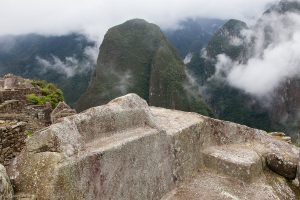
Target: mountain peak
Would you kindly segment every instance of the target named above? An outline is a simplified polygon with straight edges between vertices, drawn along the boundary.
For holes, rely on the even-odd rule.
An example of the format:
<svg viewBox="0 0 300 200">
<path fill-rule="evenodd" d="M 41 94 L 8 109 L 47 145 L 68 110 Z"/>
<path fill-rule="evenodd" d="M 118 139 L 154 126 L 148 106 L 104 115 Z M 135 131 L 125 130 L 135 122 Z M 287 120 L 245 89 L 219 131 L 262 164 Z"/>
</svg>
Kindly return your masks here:
<svg viewBox="0 0 300 200">
<path fill-rule="evenodd" d="M 160 29 L 157 25 L 149 23 L 144 20 L 138 19 L 133 19 L 109 29 L 105 36 L 100 48 L 100 53 L 98 57 L 98 63 L 90 85 L 87 91 L 79 100 L 77 106 L 80 111 L 90 107 L 104 104 L 114 98 L 130 93 L 135 93 L 147 100 L 150 105 L 155 106 L 182 110 L 199 112 L 207 115 L 211 114 L 208 108 L 202 101 L 200 97 L 191 96 L 185 86 L 189 83 L 185 71 L 185 67 L 175 50 L 169 43 Z"/>
<path fill-rule="evenodd" d="M 264 12 L 265 15 L 268 14 L 275 12 L 279 13 L 294 12 L 299 12 L 300 10 L 300 2 L 296 0 L 281 0 L 279 3 L 275 4 L 268 9 L 268 10 Z"/>
<path fill-rule="evenodd" d="M 150 23 L 146 21 L 146 20 L 138 18 L 136 18 L 128 20 L 124 23 L 122 24 L 148 24 Z"/>
</svg>

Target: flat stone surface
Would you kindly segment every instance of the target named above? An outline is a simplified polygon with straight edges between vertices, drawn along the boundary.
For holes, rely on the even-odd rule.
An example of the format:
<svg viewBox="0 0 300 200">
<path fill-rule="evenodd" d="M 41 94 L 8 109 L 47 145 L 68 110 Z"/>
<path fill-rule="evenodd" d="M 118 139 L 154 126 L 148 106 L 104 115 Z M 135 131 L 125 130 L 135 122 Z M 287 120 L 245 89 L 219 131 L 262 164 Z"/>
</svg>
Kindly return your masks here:
<svg viewBox="0 0 300 200">
<path fill-rule="evenodd" d="M 152 113 L 155 120 L 163 130 L 165 130 L 167 134 L 172 135 L 177 133 L 198 123 L 203 123 L 205 118 L 205 117 L 194 113 L 175 110 L 163 109 L 165 108 L 150 107 L 150 109 Z"/>
<path fill-rule="evenodd" d="M 101 152 L 107 150 L 111 148 L 116 148 L 129 142 L 132 141 L 136 140 L 140 138 L 158 133 L 157 130 L 146 126 L 147 127 L 141 127 L 129 129 L 125 131 L 121 131 L 117 133 L 116 133 L 110 137 L 103 138 L 97 139 L 93 141 L 86 144 L 85 148 L 86 148 L 84 152 L 80 152 L 85 154 L 85 156 L 89 153 Z"/>
<path fill-rule="evenodd" d="M 246 181 L 251 181 L 257 177 L 262 171 L 263 164 L 261 159 L 257 153 L 245 145 L 246 146 L 234 145 L 228 145 L 224 146 L 216 146 L 210 147 L 204 150 L 203 155 L 204 163 L 207 168 L 213 169 L 219 173 L 231 176 Z"/>
<path fill-rule="evenodd" d="M 289 187 L 282 177 L 276 175 L 270 172 L 263 174 L 259 179 L 254 182 L 250 183 L 244 182 L 230 177 L 217 174 L 213 171 L 207 170 L 201 170 L 195 178 L 188 182 L 184 183 L 163 197 L 161 200 L 296 200 L 297 198 L 294 193 Z"/>
</svg>

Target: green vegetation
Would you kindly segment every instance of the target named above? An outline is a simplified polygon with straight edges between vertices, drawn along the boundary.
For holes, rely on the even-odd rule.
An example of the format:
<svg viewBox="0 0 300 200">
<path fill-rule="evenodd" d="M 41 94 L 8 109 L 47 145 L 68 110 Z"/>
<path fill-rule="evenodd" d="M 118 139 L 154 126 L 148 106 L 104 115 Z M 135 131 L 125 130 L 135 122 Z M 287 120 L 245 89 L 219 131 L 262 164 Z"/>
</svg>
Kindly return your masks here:
<svg viewBox="0 0 300 200">
<path fill-rule="evenodd" d="M 37 105 L 46 105 L 47 102 L 51 103 L 52 108 L 55 108 L 59 102 L 63 101 L 64 100 L 63 93 L 60 89 L 58 89 L 55 85 L 51 83 L 47 83 L 46 81 L 38 81 L 34 80 L 33 82 L 32 80 L 32 85 L 40 89 L 42 94 L 41 96 L 37 96 L 36 94 L 30 94 L 26 96 L 28 102 Z"/>
<path fill-rule="evenodd" d="M 194 77 L 197 77 L 197 82 L 201 85 L 205 85 L 206 91 L 205 91 L 209 98 L 208 102 L 215 112 L 215 115 L 220 119 L 234 122 L 269 131 L 273 131 L 272 123 L 267 109 L 259 105 L 251 96 L 244 93 L 244 92 L 234 88 L 229 85 L 224 81 L 217 78 L 211 78 L 215 71 L 216 58 L 218 54 L 224 53 L 234 60 L 242 59 L 247 47 L 242 43 L 237 46 L 230 43 L 231 37 L 240 38 L 243 42 L 243 38 L 240 34 L 242 29 L 247 28 L 247 25 L 243 22 L 236 20 L 229 20 L 212 38 L 206 49 L 207 55 L 210 59 L 203 58 L 198 54 L 194 54 L 192 59 L 187 68 L 193 73 Z"/>
<path fill-rule="evenodd" d="M 245 49 L 246 48 L 243 43 L 236 45 L 232 44 L 232 38 L 241 39 L 239 40 L 243 41 L 244 36 L 241 35 L 241 31 L 244 29 L 248 29 L 247 25 L 244 22 L 237 20 L 230 19 L 226 24 L 225 22 L 224 26 L 218 31 L 217 31 L 208 44 L 207 48 L 206 48 L 208 56 L 212 58 L 214 58 L 218 55 L 224 53 L 232 59 L 235 60 L 240 56 Z"/>
<path fill-rule="evenodd" d="M 271 127 L 271 120 L 267 109 L 262 107 L 257 103 L 255 103 L 254 99 L 250 96 L 241 91 L 237 89 L 233 88 L 225 83 L 224 82 L 220 83 L 220 81 L 213 79 L 208 83 L 208 87 L 207 92 L 212 95 L 211 101 L 210 102 L 217 112 L 219 118 L 223 120 L 230 121 L 256 128 L 268 131 L 273 131 Z"/>
<path fill-rule="evenodd" d="M 172 45 L 174 46 L 183 60 L 188 53 L 200 53 L 201 49 L 205 47 L 210 40 L 213 35 L 225 22 L 224 20 L 215 19 L 201 18 L 197 18 L 193 19 L 189 18 L 182 21 L 178 24 L 180 28 L 176 29 L 170 29 L 164 30 L 165 35 Z"/>
<path fill-rule="evenodd" d="M 33 133 L 33 131 L 27 130 L 26 132 L 25 130 L 25 134 L 28 136 L 26 137 L 32 137 Z"/>
</svg>

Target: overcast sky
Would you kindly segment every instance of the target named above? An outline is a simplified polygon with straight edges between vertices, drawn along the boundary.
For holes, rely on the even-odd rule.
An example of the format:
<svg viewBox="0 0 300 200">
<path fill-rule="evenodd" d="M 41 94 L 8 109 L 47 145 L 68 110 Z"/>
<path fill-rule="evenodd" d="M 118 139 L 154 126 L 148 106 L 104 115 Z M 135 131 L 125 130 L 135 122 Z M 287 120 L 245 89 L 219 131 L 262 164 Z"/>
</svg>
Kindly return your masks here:
<svg viewBox="0 0 300 200">
<path fill-rule="evenodd" d="M 157 24 L 164 28 L 174 26 L 178 20 L 188 17 L 205 17 L 226 19 L 233 18 L 249 21 L 258 16 L 265 10 L 266 6 L 273 2 L 277 2 L 277 0 L 0 0 L 0 35 L 9 34 L 39 33 L 44 34 L 63 34 L 74 31 L 80 31 L 88 34 L 101 40 L 108 28 L 121 23 L 132 18 L 143 18 L 149 21 Z"/>
</svg>

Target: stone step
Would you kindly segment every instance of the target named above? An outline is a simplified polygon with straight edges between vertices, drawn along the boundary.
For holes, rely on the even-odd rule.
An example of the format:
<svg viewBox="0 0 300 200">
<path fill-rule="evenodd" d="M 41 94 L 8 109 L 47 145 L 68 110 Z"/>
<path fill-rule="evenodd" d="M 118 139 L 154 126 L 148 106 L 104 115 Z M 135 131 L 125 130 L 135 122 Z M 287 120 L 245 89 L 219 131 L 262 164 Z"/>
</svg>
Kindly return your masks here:
<svg viewBox="0 0 300 200">
<path fill-rule="evenodd" d="M 83 153 L 87 154 L 88 152 L 94 154 L 92 153 L 100 152 L 116 147 L 120 146 L 137 139 L 144 137 L 148 135 L 152 135 L 157 133 L 157 130 L 146 126 L 144 127 L 140 127 L 128 129 L 114 134 L 108 137 L 100 138 L 96 139 L 93 141 L 86 143 L 85 148 L 85 152 Z"/>
<path fill-rule="evenodd" d="M 208 168 L 215 170 L 218 173 L 222 174 L 239 179 L 243 181 L 250 182 L 252 181 L 260 175 L 263 169 L 263 164 L 262 160 L 258 154 L 248 146 L 229 145 L 227 146 L 215 146 L 207 148 L 203 151 L 203 155 L 204 165 Z"/>
<path fill-rule="evenodd" d="M 206 169 L 200 169 L 199 174 L 192 179 L 181 184 L 161 198 L 161 200 L 288 200 L 299 200 L 291 191 L 289 188 L 290 183 L 286 182 L 284 178 L 267 171 L 256 180 L 253 182 L 244 182 L 231 177 L 226 176 L 219 174 L 212 170 Z M 276 185 L 276 187 L 272 187 L 271 185 Z"/>
</svg>

